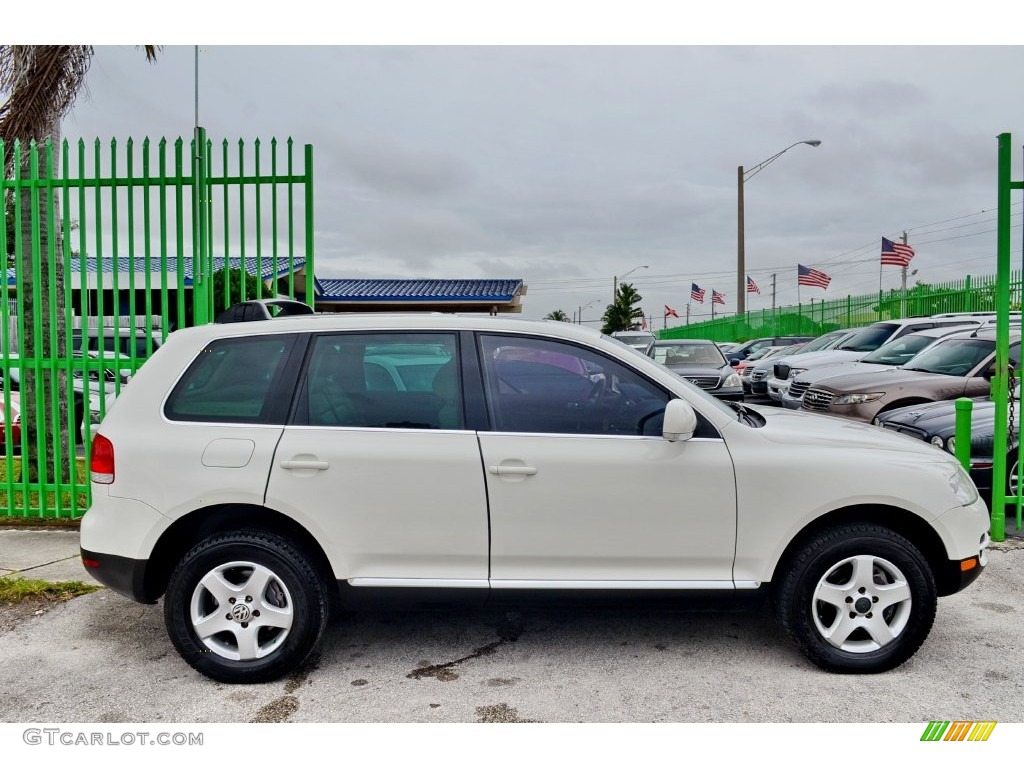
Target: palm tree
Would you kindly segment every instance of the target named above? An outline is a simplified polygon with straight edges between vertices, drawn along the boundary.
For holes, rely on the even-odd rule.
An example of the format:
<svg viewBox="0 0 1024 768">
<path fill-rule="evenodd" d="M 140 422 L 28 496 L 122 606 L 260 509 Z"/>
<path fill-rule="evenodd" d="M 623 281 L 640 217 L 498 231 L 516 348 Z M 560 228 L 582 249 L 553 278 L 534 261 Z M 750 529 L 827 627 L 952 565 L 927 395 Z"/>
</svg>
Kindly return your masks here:
<svg viewBox="0 0 1024 768">
<path fill-rule="evenodd" d="M 0 108 L 0 135 L 4 148 L 4 173 L 10 175 L 14 170 L 16 141 L 20 144 L 20 173 L 22 178 L 30 178 L 32 142 L 40 148 L 40 176 L 46 175 L 44 143 L 49 141 L 53 149 L 53 174 L 57 175 L 61 120 L 70 110 L 83 86 L 94 53 L 93 46 L 58 46 L 0 45 L 0 90 L 8 95 Z M 55 295 L 60 303 L 64 296 L 62 257 L 53 263 L 54 285 L 50 285 L 49 264 L 43 264 L 38 285 L 33 282 L 33 235 L 37 232 L 43 261 L 49 257 L 48 222 L 52 217 L 54 234 L 58 244 L 62 241 L 55 193 L 45 188 L 40 194 L 23 189 L 19 200 L 11 202 L 21 208 L 21 254 L 15 254 L 21 265 L 23 288 L 19 301 L 23 315 L 25 332 L 19 343 L 21 359 L 52 358 L 61 355 L 66 348 L 66 330 L 61 322 L 56 324 L 56 350 L 47 345 L 56 308 L 50 313 L 46 297 Z M 60 444 L 69 446 L 66 371 L 41 371 L 41 387 L 37 387 L 35 370 L 27 368 L 21 371 L 22 427 L 26 432 L 29 452 L 24 463 L 30 481 L 38 480 L 39 464 L 36 435 L 41 428 L 47 436 L 53 434 L 51 418 L 59 418 Z M 56 415 L 46 407 L 45 425 L 36 423 L 36 401 L 49 402 L 55 387 L 58 407 Z M 158 46 L 143 46 L 147 61 L 155 61 Z M 47 440 L 47 466 L 53 466 L 54 440 Z M 70 451 L 64 451 L 64 478 L 70 478 Z M 32 217 L 33 194 L 37 194 L 38 217 Z M 35 314 L 39 310 L 39 340 L 35 336 Z"/>
<path fill-rule="evenodd" d="M 637 305 L 642 301 L 642 297 L 630 283 L 620 283 L 613 303 L 608 305 L 602 319 L 604 323 L 602 332 L 608 334 L 618 331 L 635 330 L 640 326 L 639 322 L 643 317 L 643 310 Z"/>
<path fill-rule="evenodd" d="M 548 320 L 560 321 L 565 322 L 569 322 L 569 318 L 564 311 L 560 309 L 557 309 L 552 311 L 545 315 L 543 319 Z"/>
</svg>

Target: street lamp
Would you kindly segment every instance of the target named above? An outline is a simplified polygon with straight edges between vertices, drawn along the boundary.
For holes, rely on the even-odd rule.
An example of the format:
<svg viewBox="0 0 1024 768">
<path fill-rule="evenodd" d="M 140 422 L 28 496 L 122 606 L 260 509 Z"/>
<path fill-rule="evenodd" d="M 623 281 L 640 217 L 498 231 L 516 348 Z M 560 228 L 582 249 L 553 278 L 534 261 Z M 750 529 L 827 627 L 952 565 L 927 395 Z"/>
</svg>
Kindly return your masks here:
<svg viewBox="0 0 1024 768">
<path fill-rule="evenodd" d="M 582 310 L 588 308 L 601 301 L 600 299 L 594 299 L 586 304 L 582 305 L 578 308 L 577 320 L 577 324 L 582 324 Z"/>
<path fill-rule="evenodd" d="M 738 232 L 737 255 L 737 316 L 742 317 L 745 313 L 746 283 L 745 259 L 744 224 L 744 183 L 761 171 L 789 150 L 802 144 L 817 148 L 823 142 L 819 140 L 805 140 L 793 144 L 778 152 L 745 172 L 743 165 L 738 167 Z"/>
<path fill-rule="evenodd" d="M 649 265 L 642 265 L 633 268 L 621 276 L 613 276 L 613 290 L 612 303 L 615 303 L 617 295 L 617 289 L 619 278 L 623 279 L 633 273 L 641 269 L 647 269 Z"/>
</svg>

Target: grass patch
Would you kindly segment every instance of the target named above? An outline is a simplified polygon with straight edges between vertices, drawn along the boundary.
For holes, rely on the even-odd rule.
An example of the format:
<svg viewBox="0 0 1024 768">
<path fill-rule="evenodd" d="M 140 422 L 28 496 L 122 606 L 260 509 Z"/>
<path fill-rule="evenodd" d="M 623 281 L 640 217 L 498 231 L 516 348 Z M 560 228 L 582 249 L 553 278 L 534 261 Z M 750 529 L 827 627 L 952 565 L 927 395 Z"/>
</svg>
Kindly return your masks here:
<svg viewBox="0 0 1024 768">
<path fill-rule="evenodd" d="M 83 458 L 75 458 L 75 488 L 66 483 L 58 489 L 51 477 L 47 484 L 22 482 L 21 457 L 4 457 L 0 454 L 0 519 L 27 518 L 71 519 L 83 516 L 89 505 L 89 475 Z"/>
<path fill-rule="evenodd" d="M 55 601 L 62 601 L 93 592 L 103 588 L 98 585 L 77 581 L 51 582 L 35 579 L 28 579 L 20 577 L 0 577 L 0 605 L 12 605 L 32 599 L 43 599 Z"/>
</svg>

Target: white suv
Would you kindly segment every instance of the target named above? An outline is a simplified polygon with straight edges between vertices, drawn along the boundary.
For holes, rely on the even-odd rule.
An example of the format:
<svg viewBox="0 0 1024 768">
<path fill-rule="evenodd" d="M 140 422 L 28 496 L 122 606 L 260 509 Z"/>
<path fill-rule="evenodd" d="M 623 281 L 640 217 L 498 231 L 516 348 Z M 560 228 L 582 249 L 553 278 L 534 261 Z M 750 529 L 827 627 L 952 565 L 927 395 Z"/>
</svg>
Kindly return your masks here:
<svg viewBox="0 0 1024 768">
<path fill-rule="evenodd" d="M 660 365 L 591 329 L 570 324 L 434 314 L 274 317 L 175 331 L 133 379 L 99 429 L 92 451 L 93 504 L 81 523 L 82 561 L 98 580 L 142 603 L 162 597 L 169 638 L 187 662 L 206 675 L 224 682 L 259 682 L 281 677 L 301 663 L 317 645 L 335 598 L 381 590 L 422 594 L 430 588 L 498 595 L 507 590 L 671 590 L 732 595 L 762 593 L 772 597 L 780 620 L 804 653 L 821 668 L 843 673 L 890 670 L 912 656 L 930 632 L 939 597 L 959 591 L 976 578 L 987 562 L 988 512 L 970 479 L 951 456 L 903 435 L 814 415 L 722 403 Z"/>
</svg>

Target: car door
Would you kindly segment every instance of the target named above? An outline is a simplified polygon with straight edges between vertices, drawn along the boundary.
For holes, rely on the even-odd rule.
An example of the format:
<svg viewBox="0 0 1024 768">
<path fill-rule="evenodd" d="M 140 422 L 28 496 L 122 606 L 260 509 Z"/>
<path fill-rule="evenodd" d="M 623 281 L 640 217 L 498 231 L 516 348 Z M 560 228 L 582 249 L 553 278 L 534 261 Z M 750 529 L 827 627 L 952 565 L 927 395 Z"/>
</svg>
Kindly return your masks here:
<svg viewBox="0 0 1024 768">
<path fill-rule="evenodd" d="M 284 510 L 311 529 L 324 547 L 338 577 L 356 586 L 455 586 L 486 587 L 488 548 L 487 505 L 475 432 L 464 428 L 457 333 L 324 333 L 312 337 L 293 417 L 284 430 L 273 464 L 267 489 L 267 506 Z M 381 374 L 391 371 L 402 380 Z"/>
<path fill-rule="evenodd" d="M 702 433 L 688 441 L 668 442 L 661 437 L 661 418 L 671 394 L 626 365 L 595 351 L 566 342 L 530 337 L 483 334 L 478 338 L 490 427 L 479 435 L 490 510 L 492 587 L 656 588 L 661 587 L 730 588 L 736 529 L 736 496 L 733 467 L 726 445 L 718 433 L 705 422 Z"/>
</svg>

